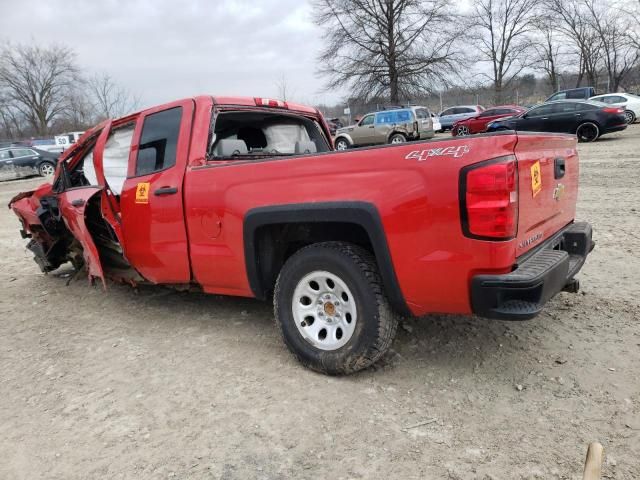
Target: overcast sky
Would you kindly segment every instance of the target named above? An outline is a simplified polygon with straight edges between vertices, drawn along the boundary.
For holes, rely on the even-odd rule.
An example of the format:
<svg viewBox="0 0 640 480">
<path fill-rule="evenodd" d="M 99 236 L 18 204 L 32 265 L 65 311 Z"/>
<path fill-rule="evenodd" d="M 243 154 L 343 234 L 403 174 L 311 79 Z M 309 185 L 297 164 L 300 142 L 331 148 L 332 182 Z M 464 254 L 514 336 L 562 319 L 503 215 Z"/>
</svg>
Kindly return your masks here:
<svg viewBox="0 0 640 480">
<path fill-rule="evenodd" d="M 13 42 L 62 43 L 72 47 L 77 54 L 77 63 L 84 70 L 106 72 L 141 98 L 144 106 L 202 93 L 277 97 L 277 81 L 284 73 L 294 101 L 313 104 L 338 102 L 344 92 L 322 92 L 323 80 L 316 73 L 315 59 L 321 46 L 321 31 L 313 24 L 309 3 L 303 0 L 46 0 L 0 0 L 0 36 Z"/>
</svg>

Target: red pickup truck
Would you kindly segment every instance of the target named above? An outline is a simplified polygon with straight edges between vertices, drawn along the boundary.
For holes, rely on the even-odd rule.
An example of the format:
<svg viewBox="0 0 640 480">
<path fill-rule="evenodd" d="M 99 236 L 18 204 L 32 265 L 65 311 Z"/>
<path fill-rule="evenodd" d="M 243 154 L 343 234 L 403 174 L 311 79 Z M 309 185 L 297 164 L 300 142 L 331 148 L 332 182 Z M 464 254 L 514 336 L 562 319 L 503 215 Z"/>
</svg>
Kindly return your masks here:
<svg viewBox="0 0 640 480">
<path fill-rule="evenodd" d="M 568 135 L 502 133 L 334 152 L 327 124 L 317 109 L 269 99 L 201 96 L 160 106 L 95 126 L 61 157 L 53 182 L 17 196 L 10 201 L 42 272 L 52 271 L 68 261 L 78 270 L 86 269 L 91 280 L 108 278 L 133 284 L 148 283 L 187 288 L 200 287 L 204 292 L 266 299 L 273 296 L 276 321 L 287 346 L 305 366 L 330 374 L 350 373 L 369 366 L 384 354 L 394 338 L 399 316 L 445 312 L 511 320 L 530 319 L 539 313 L 546 301 L 562 290 L 578 291 L 576 276 L 593 246 L 590 224 L 574 222 L 578 183 L 576 140 Z"/>
</svg>

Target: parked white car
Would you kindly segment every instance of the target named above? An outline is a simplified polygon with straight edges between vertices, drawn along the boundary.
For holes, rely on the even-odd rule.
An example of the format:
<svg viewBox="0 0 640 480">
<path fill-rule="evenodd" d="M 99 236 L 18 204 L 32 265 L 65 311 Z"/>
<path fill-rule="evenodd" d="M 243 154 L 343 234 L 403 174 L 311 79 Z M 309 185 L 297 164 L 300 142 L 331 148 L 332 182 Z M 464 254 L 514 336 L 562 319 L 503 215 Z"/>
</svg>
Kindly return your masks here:
<svg viewBox="0 0 640 480">
<path fill-rule="evenodd" d="M 625 117 L 628 125 L 634 122 L 640 117 L 640 96 L 626 93 L 610 93 L 612 94 L 607 94 L 591 97 L 591 100 L 597 101 L 616 106 L 625 106 Z"/>
</svg>

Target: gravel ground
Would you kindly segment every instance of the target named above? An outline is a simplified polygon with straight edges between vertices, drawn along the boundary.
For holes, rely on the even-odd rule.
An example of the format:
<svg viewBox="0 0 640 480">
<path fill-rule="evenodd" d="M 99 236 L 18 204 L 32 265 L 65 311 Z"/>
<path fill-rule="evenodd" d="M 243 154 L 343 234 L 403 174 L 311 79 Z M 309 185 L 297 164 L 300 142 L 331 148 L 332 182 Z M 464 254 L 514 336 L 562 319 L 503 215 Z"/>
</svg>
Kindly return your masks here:
<svg viewBox="0 0 640 480">
<path fill-rule="evenodd" d="M 65 270 L 48 276 L 40 274 L 18 233 L 18 223 L 9 209 L 0 209 L 0 286 L 0 479 L 174 478 L 265 479 L 375 479 L 459 479 L 580 478 L 587 443 L 598 440 L 606 447 L 605 478 L 640 479 L 640 197 L 640 124 L 593 144 L 581 145 L 581 187 L 578 218 L 592 222 L 598 244 L 581 275 L 582 294 L 559 294 L 538 319 L 517 324 L 461 316 L 434 316 L 404 321 L 390 354 L 376 368 L 345 378 L 330 378 L 302 369 L 285 349 L 274 326 L 270 305 L 250 300 L 174 292 L 160 288 L 138 289 L 110 284 L 107 293 L 78 279 L 66 286 Z M 41 183 L 38 178 L 0 183 L 0 203 L 5 206 L 12 195 Z"/>
</svg>

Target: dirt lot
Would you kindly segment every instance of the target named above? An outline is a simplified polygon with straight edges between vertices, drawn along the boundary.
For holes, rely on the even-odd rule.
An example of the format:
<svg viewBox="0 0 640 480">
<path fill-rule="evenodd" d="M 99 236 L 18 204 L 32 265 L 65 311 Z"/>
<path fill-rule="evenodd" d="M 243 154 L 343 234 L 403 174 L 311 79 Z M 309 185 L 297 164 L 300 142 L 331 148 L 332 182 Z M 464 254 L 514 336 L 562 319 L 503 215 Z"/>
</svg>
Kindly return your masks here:
<svg viewBox="0 0 640 480">
<path fill-rule="evenodd" d="M 180 293 L 158 288 L 132 289 L 111 284 L 107 293 L 81 279 L 66 286 L 66 277 L 40 274 L 18 233 L 18 222 L 6 208 L 0 209 L 0 286 L 0 479 L 85 479 L 89 478 L 352 479 L 457 479 L 580 478 L 587 443 L 598 439 L 607 451 L 605 478 L 640 479 L 640 125 L 581 148 L 582 166 L 579 218 L 592 222 L 598 245 L 581 275 L 583 294 L 559 294 L 538 319 L 520 324 L 452 316 L 434 316 L 405 322 L 386 360 L 377 368 L 346 378 L 328 378 L 305 370 L 288 354 L 275 329 L 270 305 L 249 300 Z M 5 206 L 12 195 L 39 184 L 39 178 L 0 183 L 0 203 Z"/>
</svg>

